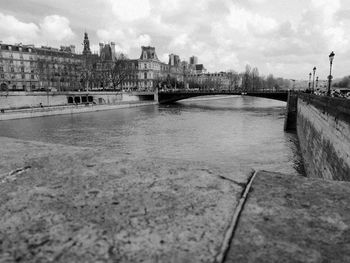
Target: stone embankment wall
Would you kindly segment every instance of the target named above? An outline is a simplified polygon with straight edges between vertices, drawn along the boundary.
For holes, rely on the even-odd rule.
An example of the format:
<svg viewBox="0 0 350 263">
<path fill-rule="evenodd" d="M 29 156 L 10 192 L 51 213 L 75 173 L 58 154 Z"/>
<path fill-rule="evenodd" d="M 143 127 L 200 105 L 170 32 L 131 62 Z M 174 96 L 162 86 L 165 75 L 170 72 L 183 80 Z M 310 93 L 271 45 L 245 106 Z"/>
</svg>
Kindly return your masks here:
<svg viewBox="0 0 350 263">
<path fill-rule="evenodd" d="M 297 119 L 296 124 L 297 132 L 304 161 L 306 172 L 309 177 L 316 177 L 326 179 L 350 181 L 350 100 L 326 97 L 322 97 L 308 94 L 299 94 L 297 104 Z"/>
<path fill-rule="evenodd" d="M 68 92 L 64 93 L 54 93 L 38 92 L 34 93 L 18 92 L 4 93 L 6 92 L 0 92 L 0 109 L 6 110 L 7 109 L 12 109 L 27 108 L 45 106 L 59 106 L 68 105 L 69 100 L 68 99 L 69 97 L 73 98 L 73 103 L 75 97 L 81 97 L 92 96 L 94 104 L 116 104 L 121 102 L 125 102 L 138 101 L 141 99 L 137 96 L 122 93 L 110 92 L 93 92 L 89 93 L 85 92 L 76 92 L 72 93 Z"/>
</svg>

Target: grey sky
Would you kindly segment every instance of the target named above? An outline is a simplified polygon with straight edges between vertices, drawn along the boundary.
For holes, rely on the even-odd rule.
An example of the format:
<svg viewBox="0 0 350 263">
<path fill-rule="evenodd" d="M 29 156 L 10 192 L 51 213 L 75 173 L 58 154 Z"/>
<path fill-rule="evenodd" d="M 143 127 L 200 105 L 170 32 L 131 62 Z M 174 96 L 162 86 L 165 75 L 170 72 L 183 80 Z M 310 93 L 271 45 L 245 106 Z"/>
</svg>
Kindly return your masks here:
<svg viewBox="0 0 350 263">
<path fill-rule="evenodd" d="M 287 78 L 305 79 L 315 65 L 320 79 L 325 79 L 329 69 L 328 55 L 333 49 L 336 54 L 334 65 L 334 76 L 339 77 L 350 74 L 350 1 L 342 0 L 201 0 L 194 1 L 182 0 L 74 0 L 0 0 L 0 39 L 5 43 L 18 43 L 55 46 L 75 44 L 80 51 L 84 30 L 88 32 L 93 50 L 97 50 L 99 42 L 116 42 L 119 51 L 127 53 L 130 58 L 139 57 L 141 44 L 155 46 L 159 58 L 167 63 L 168 53 L 177 53 L 184 61 L 193 55 L 198 56 L 200 63 L 204 63 L 210 72 L 231 69 L 242 71 L 247 63 L 258 67 L 261 74 L 266 75 L 270 73 Z"/>
</svg>

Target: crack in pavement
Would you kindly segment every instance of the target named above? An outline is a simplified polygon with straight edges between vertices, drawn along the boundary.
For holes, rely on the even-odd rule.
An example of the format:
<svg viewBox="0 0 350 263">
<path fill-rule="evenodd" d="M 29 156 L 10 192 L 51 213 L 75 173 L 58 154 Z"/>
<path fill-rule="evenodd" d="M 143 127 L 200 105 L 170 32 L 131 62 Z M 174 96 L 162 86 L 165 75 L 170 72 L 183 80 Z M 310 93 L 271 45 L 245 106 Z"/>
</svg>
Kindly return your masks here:
<svg viewBox="0 0 350 263">
<path fill-rule="evenodd" d="M 0 183 L 4 183 L 9 181 L 13 181 L 16 180 L 17 175 L 19 175 L 23 173 L 29 169 L 31 169 L 31 166 L 23 166 L 25 167 L 18 168 L 0 176 Z"/>
</svg>

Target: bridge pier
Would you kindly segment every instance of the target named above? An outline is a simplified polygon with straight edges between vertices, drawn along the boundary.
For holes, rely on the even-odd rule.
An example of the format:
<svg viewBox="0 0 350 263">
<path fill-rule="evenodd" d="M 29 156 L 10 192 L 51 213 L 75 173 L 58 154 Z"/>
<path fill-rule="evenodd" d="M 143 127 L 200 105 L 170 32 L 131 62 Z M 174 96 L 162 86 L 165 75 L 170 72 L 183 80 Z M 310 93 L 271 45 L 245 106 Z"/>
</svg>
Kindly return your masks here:
<svg viewBox="0 0 350 263">
<path fill-rule="evenodd" d="M 154 93 L 154 101 L 155 101 L 159 103 L 159 94 L 158 87 L 156 87 Z"/>
<path fill-rule="evenodd" d="M 284 125 L 284 130 L 287 131 L 296 131 L 297 119 L 298 95 L 295 93 L 293 93 L 289 92 L 288 97 L 286 111 L 286 115 Z"/>
</svg>

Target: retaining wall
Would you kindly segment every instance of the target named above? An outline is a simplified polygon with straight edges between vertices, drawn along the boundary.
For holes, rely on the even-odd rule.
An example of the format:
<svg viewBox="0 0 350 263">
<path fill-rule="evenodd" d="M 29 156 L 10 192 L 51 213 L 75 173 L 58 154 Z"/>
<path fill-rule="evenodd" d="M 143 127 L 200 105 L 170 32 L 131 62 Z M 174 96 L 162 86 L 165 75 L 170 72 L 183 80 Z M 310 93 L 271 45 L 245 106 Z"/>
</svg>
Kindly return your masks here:
<svg viewBox="0 0 350 263">
<path fill-rule="evenodd" d="M 90 104 L 84 105 L 55 106 L 49 107 L 37 108 L 33 108 L 17 110 L 11 110 L 4 113 L 0 113 L 0 120 L 8 120 L 39 117 L 57 115 L 72 114 L 90 112 L 100 111 L 111 110 L 122 108 L 127 108 L 143 106 L 157 104 L 157 102 L 153 101 L 141 101 L 139 102 L 126 102 L 118 104 L 98 105 L 94 105 Z"/>
<path fill-rule="evenodd" d="M 350 100 L 318 96 L 307 94 L 299 94 L 297 105 L 297 132 L 304 161 L 306 172 L 309 177 L 316 177 L 326 179 L 350 181 Z"/>
<path fill-rule="evenodd" d="M 94 104 L 117 104 L 121 102 L 129 102 L 140 101 L 139 96 L 132 95 L 123 93 L 111 92 L 70 92 L 60 93 L 48 92 L 50 93 L 42 92 L 31 93 L 21 92 L 14 92 L 8 93 L 0 92 L 0 109 L 4 110 L 9 109 L 30 108 L 34 107 L 47 106 L 62 106 L 68 104 L 68 97 L 75 97 L 79 96 L 81 97 L 92 96 Z"/>
</svg>

